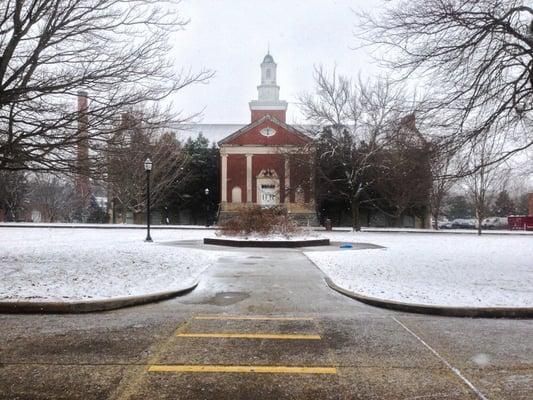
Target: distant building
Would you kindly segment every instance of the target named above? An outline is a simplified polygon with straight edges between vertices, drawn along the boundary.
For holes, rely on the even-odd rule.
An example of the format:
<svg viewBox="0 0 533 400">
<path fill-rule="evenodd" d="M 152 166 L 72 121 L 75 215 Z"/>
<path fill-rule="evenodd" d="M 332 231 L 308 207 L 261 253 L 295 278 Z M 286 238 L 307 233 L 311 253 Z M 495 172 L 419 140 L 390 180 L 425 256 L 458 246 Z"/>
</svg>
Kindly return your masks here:
<svg viewBox="0 0 533 400">
<path fill-rule="evenodd" d="M 261 64 L 261 83 L 258 87 L 258 99 L 250 101 L 251 123 L 240 128 L 218 142 L 220 149 L 221 177 L 220 219 L 225 219 L 244 205 L 277 206 L 285 207 L 292 216 L 306 224 L 316 224 L 317 220 L 314 202 L 312 168 L 310 162 L 310 156 L 313 151 L 313 139 L 295 127 L 286 123 L 287 102 L 279 99 L 280 88 L 276 81 L 277 65 L 271 55 L 267 54 Z"/>
</svg>

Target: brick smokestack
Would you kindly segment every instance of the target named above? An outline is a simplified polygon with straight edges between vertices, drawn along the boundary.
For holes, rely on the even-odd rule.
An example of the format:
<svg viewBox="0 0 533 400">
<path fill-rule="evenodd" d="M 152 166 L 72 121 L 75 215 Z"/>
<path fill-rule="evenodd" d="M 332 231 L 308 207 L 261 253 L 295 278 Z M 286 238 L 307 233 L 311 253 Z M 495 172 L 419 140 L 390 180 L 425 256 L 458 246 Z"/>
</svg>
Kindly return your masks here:
<svg viewBox="0 0 533 400">
<path fill-rule="evenodd" d="M 528 196 L 528 214 L 529 216 L 533 216 L 533 193 L 529 193 Z"/>
<path fill-rule="evenodd" d="M 76 191 L 79 210 L 82 212 L 88 208 L 90 196 L 89 169 L 89 149 L 88 138 L 89 134 L 88 103 L 88 93 L 84 91 L 79 91 L 77 101 L 77 138 L 78 136 L 77 149 L 76 176 Z"/>
<path fill-rule="evenodd" d="M 416 130 L 416 117 L 414 113 L 412 113 L 402 118 L 401 123 L 402 124 L 406 127 L 412 130 Z"/>
</svg>

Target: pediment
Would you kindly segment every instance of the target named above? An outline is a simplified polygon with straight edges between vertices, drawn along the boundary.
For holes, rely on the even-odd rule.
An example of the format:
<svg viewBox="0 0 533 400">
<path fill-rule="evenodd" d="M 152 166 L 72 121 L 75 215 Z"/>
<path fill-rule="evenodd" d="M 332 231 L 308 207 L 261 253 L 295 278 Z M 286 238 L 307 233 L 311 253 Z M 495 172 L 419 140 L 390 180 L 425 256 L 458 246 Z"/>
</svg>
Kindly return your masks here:
<svg viewBox="0 0 533 400">
<path fill-rule="evenodd" d="M 268 114 L 256 121 L 242 128 L 218 142 L 218 146 L 245 145 L 276 145 L 276 146 L 288 144 L 289 145 L 304 145 L 313 141 L 313 139 L 291 126 Z"/>
</svg>

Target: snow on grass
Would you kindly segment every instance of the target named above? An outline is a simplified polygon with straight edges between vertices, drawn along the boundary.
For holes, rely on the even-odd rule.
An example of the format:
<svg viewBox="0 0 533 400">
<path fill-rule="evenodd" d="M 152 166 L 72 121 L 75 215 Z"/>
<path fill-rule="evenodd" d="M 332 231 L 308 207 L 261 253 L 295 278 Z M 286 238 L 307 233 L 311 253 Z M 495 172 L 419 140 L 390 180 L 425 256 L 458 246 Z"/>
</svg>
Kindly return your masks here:
<svg viewBox="0 0 533 400">
<path fill-rule="evenodd" d="M 330 240 L 373 243 L 387 248 L 381 249 L 310 252 L 304 253 L 315 263 L 338 285 L 348 290 L 368 296 L 402 302 L 462 307 L 533 307 L 533 236 L 512 236 L 440 235 L 416 233 L 374 233 L 370 232 L 352 233 L 333 232 L 328 234 Z"/>
<path fill-rule="evenodd" d="M 12 228 L 0 228 L 0 300 L 67 300 L 96 299 L 147 294 L 184 288 L 195 280 L 201 272 L 214 263 L 222 253 L 162 245 L 156 242 L 172 241 L 187 239 L 199 239 L 213 234 L 211 232 L 188 230 L 159 230 L 151 232 L 154 243 L 144 243 L 146 233 L 141 230 L 82 229 Z"/>
</svg>

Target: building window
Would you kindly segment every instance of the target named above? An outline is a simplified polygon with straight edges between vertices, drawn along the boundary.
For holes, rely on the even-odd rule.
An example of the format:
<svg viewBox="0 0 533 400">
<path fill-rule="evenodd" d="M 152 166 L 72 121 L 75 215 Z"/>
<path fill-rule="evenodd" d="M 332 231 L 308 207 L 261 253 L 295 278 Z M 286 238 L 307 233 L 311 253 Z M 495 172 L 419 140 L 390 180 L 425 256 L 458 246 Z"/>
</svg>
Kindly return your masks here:
<svg viewBox="0 0 533 400">
<path fill-rule="evenodd" d="M 231 202 L 234 203 L 241 203 L 242 201 L 242 191 L 240 187 L 236 186 L 232 188 L 231 197 Z"/>
<path fill-rule="evenodd" d="M 270 68 L 267 68 L 266 73 L 266 79 L 271 79 L 271 72 Z"/>
</svg>

